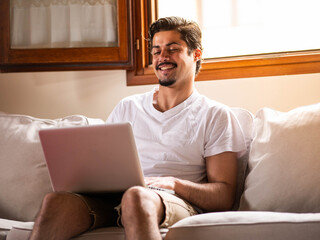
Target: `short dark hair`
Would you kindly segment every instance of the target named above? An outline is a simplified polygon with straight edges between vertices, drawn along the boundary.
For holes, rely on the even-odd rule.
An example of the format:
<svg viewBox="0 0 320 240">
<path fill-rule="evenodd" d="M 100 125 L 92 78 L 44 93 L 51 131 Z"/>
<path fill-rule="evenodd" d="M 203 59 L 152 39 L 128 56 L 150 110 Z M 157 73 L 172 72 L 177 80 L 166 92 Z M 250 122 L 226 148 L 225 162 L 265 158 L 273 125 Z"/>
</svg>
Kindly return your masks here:
<svg viewBox="0 0 320 240">
<path fill-rule="evenodd" d="M 175 30 L 181 34 L 181 39 L 186 42 L 188 48 L 188 52 L 190 55 L 193 50 L 198 49 L 202 50 L 202 42 L 201 44 L 202 35 L 201 30 L 199 26 L 196 22 L 179 17 L 172 16 L 174 17 L 169 17 L 161 18 L 157 20 L 150 25 L 149 32 L 149 47 L 151 50 L 153 39 L 155 34 L 161 31 L 166 31 Z M 200 70 L 202 59 L 198 59 L 196 66 L 196 76 Z"/>
</svg>

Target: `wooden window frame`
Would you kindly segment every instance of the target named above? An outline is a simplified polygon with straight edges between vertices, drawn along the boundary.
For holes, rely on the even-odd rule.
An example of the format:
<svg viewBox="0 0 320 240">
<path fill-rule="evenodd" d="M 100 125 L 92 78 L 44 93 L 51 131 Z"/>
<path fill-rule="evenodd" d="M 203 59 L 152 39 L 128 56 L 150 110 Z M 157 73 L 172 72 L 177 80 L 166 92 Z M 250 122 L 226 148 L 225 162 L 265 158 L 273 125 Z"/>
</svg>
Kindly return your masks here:
<svg viewBox="0 0 320 240">
<path fill-rule="evenodd" d="M 320 73 L 320 49 L 318 50 L 288 52 L 284 52 L 265 54 L 261 54 L 246 56 L 204 59 L 200 72 L 196 78 L 196 81 L 232 79 L 243 78 L 273 76 L 314 73 Z M 133 38 L 135 42 L 135 49 L 133 53 L 134 61 L 134 68 L 127 72 L 127 86 L 149 84 L 156 84 L 157 80 L 151 65 L 151 57 L 148 52 L 148 27 L 155 18 L 157 10 L 157 0 L 134 0 L 133 17 Z"/>
<path fill-rule="evenodd" d="M 1 72 L 41 71 L 54 71 L 77 70 L 121 69 L 132 69 L 133 64 L 132 51 L 131 26 L 132 0 L 117 0 L 118 12 L 117 11 L 118 29 L 118 47 L 102 47 L 80 48 L 24 49 L 10 49 L 10 0 L 0 0 L 0 68 Z"/>
</svg>

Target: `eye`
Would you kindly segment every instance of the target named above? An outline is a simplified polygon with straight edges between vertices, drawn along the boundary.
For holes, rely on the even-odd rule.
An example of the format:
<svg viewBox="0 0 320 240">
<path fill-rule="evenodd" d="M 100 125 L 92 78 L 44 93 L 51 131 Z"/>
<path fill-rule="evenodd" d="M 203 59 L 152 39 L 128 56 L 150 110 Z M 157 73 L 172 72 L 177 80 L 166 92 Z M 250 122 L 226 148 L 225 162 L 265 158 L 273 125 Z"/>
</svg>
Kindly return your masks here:
<svg viewBox="0 0 320 240">
<path fill-rule="evenodd" d="M 150 53 L 155 56 L 160 55 L 161 51 L 157 50 L 155 50 Z"/>
<path fill-rule="evenodd" d="M 179 50 L 176 48 L 169 48 L 168 52 L 169 51 L 171 53 L 177 52 Z"/>
</svg>

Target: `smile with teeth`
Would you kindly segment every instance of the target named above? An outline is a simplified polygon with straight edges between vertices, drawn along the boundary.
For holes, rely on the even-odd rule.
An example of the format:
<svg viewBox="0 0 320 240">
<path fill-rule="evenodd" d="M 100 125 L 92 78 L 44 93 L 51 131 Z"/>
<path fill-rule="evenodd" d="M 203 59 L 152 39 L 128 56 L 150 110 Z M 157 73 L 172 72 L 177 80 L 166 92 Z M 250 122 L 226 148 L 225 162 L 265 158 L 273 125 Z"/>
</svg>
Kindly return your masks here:
<svg viewBox="0 0 320 240">
<path fill-rule="evenodd" d="M 177 67 L 177 65 L 173 63 L 161 63 L 163 64 L 159 64 L 157 67 L 157 70 L 159 70 L 163 71 L 172 69 L 176 67 Z"/>
<path fill-rule="evenodd" d="M 169 66 L 165 67 L 161 67 L 160 70 L 165 70 L 174 68 L 172 67 L 174 66 L 169 67 Z"/>
</svg>

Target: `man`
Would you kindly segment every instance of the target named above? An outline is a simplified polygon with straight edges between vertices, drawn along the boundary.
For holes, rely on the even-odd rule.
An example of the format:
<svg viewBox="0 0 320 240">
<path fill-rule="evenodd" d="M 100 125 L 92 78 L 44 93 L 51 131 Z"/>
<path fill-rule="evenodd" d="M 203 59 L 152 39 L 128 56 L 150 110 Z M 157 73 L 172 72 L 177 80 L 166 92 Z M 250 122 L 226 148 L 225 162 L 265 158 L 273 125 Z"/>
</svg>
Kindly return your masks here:
<svg viewBox="0 0 320 240">
<path fill-rule="evenodd" d="M 150 186 L 173 190 L 175 194 L 159 191 L 137 186 L 129 189 L 122 195 L 116 196 L 110 194 L 87 196 L 68 193 L 51 193 L 46 196 L 36 220 L 31 240 L 44 239 L 67 239 L 93 228 L 116 225 L 117 218 L 125 229 L 126 239 L 162 239 L 158 227 L 168 227 L 183 218 L 207 211 L 218 211 L 230 209 L 233 204 L 236 186 L 237 158 L 246 148 L 241 130 L 237 120 L 228 108 L 199 94 L 194 88 L 194 79 L 200 68 L 202 52 L 201 39 L 201 31 L 196 23 L 176 17 L 158 19 L 150 28 L 150 48 L 153 58 L 153 66 L 155 73 L 159 80 L 159 87 L 150 92 L 125 98 L 116 107 L 107 120 L 108 123 L 129 121 L 132 125 L 146 182 Z M 119 214 L 114 209 L 118 209 Z"/>
</svg>

